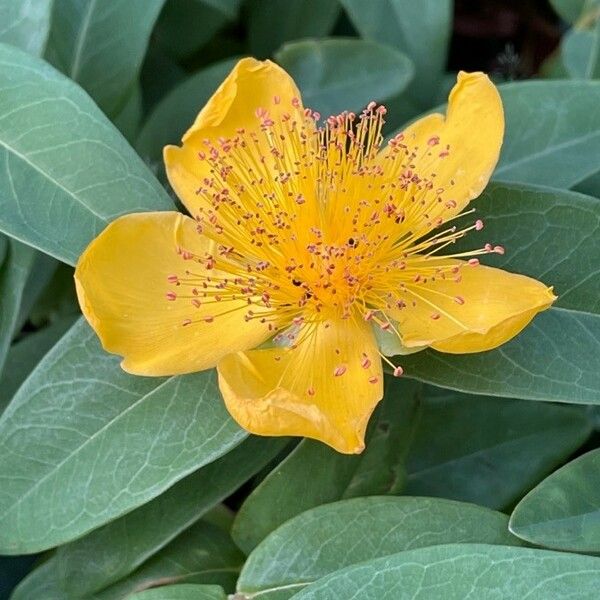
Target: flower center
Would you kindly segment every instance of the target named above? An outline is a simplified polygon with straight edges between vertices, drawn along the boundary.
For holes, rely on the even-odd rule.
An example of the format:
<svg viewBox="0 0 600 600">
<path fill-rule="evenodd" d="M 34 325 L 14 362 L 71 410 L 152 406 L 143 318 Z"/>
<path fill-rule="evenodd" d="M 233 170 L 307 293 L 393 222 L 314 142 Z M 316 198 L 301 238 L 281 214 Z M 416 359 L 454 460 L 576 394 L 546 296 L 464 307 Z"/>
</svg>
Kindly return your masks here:
<svg viewBox="0 0 600 600">
<path fill-rule="evenodd" d="M 464 254 L 441 257 L 436 254 L 470 230 L 482 228 L 481 220 L 461 231 L 452 226 L 434 234 L 428 233 L 457 216 L 456 202 L 451 199 L 452 191 L 435 186 L 435 166 L 452 152 L 435 134 L 419 145 L 396 135 L 382 152 L 382 129 L 386 109 L 371 102 L 360 115 L 348 112 L 328 118 L 322 127 L 316 126 L 321 116 L 308 108 L 301 112 L 299 100 L 293 100 L 288 113 L 276 96 L 272 107 L 256 109 L 257 126 L 254 130 L 238 129 L 231 138 L 206 139 L 198 156 L 199 170 L 204 174 L 197 193 L 201 202 L 195 217 L 199 232 L 212 240 L 214 250 L 198 257 L 184 248 L 179 250 L 183 258 L 200 263 L 204 267 L 198 273 L 191 266 L 181 275 L 170 275 L 170 283 L 192 287 L 191 301 L 194 306 L 224 300 L 239 300 L 248 320 L 258 318 L 278 329 L 297 319 L 347 318 L 358 314 L 385 327 L 390 325 L 377 311 L 390 306 L 403 309 L 420 298 L 419 288 L 438 276 L 459 279 L 463 262 L 455 259 L 503 249 L 489 247 Z M 180 297 L 179 290 L 168 291 L 170 301 Z M 426 165 L 416 172 L 415 164 Z"/>
</svg>

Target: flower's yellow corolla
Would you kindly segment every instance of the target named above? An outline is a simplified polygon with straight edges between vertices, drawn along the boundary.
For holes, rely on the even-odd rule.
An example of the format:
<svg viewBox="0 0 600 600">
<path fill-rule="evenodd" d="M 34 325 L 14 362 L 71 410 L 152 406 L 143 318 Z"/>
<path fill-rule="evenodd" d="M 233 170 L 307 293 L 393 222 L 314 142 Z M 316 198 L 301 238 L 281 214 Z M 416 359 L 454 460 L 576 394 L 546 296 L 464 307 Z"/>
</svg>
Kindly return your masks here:
<svg viewBox="0 0 600 600">
<path fill-rule="evenodd" d="M 555 299 L 550 288 L 534 280 L 478 264 L 477 255 L 504 250 L 492 245 L 467 253 L 448 253 L 454 241 L 484 224 L 478 220 L 460 230 L 450 223 L 484 189 L 498 159 L 504 128 L 502 105 L 497 90 L 483 73 L 461 74 L 450 96 L 447 115 L 433 114 L 417 122 L 383 146 L 381 132 L 385 109 L 372 103 L 359 115 L 347 113 L 328 118 L 319 128 L 320 115 L 304 108 L 293 80 L 274 63 L 245 59 L 239 62 L 185 134 L 182 147 L 164 148 L 168 179 L 192 217 L 173 212 L 131 214 L 116 220 L 86 249 L 77 266 L 76 283 L 82 310 L 107 350 L 123 356 L 123 369 L 140 375 L 171 375 L 217 367 L 220 388 L 230 413 L 243 428 L 261 435 L 302 435 L 322 440 L 343 453 L 361 452 L 367 422 L 383 391 L 382 355 L 378 349 L 373 328 L 383 328 L 408 350 L 428 346 L 444 352 L 463 353 L 492 349 L 513 337 Z"/>
</svg>

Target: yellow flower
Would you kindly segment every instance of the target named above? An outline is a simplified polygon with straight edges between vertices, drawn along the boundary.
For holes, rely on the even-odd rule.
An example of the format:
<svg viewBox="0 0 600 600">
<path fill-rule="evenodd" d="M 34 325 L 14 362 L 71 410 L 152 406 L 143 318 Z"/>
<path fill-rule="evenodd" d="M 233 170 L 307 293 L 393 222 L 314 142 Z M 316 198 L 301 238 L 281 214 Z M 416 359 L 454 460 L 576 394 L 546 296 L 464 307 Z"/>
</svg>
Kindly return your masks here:
<svg viewBox="0 0 600 600">
<path fill-rule="evenodd" d="M 383 147 L 381 129 L 386 109 L 371 102 L 362 114 L 342 113 L 318 128 L 319 115 L 303 107 L 297 87 L 287 73 L 271 62 L 241 59 L 184 135 L 182 147 L 167 146 L 164 153 L 169 181 L 192 218 L 173 212 L 129 214 L 114 221 L 91 243 L 79 260 L 75 276 L 81 308 L 107 350 L 122 355 L 124 370 L 141 375 L 173 375 L 217 367 L 220 389 L 231 416 L 248 431 L 264 435 L 301 435 L 321 440 L 343 453 L 361 452 L 367 421 L 383 393 L 382 360 L 389 361 L 378 348 L 375 332 L 393 337 L 404 353 L 428 346 L 444 352 L 463 353 L 492 349 L 513 337 L 555 299 L 550 288 L 527 277 L 480 265 L 476 255 L 504 250 L 489 245 L 469 253 L 444 254 L 451 244 L 470 230 L 483 227 L 479 220 L 461 230 L 449 225 L 484 188 L 497 161 L 503 137 L 503 110 L 497 90 L 483 73 L 461 73 L 449 99 L 447 115 L 434 114 L 417 121 Z"/>
</svg>

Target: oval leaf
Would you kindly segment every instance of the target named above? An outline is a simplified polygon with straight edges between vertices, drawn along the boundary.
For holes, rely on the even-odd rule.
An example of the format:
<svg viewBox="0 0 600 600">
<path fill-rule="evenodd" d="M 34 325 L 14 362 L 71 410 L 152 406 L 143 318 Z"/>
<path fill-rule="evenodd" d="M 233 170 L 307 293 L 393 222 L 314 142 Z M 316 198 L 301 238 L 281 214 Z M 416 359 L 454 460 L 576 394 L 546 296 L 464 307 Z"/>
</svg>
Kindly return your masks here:
<svg viewBox="0 0 600 600">
<path fill-rule="evenodd" d="M 297 600 L 335 600 L 354 597 L 363 600 L 411 600 L 415 598 L 432 599 L 501 598 L 505 600 L 548 600 L 552 598 L 570 598 L 574 600 L 590 600 L 597 596 L 600 565 L 600 558 L 531 549 L 473 544 L 436 546 L 397 554 L 350 567 L 320 580 L 295 596 Z"/>
<path fill-rule="evenodd" d="M 561 406 L 480 396 L 467 396 L 447 391 L 438 391 L 425 388 L 423 411 L 407 460 L 408 475 L 406 494 L 436 496 L 471 502 L 497 509 L 503 509 L 517 500 L 584 443 L 591 431 L 591 425 L 585 412 L 579 407 Z"/>
<path fill-rule="evenodd" d="M 327 35 L 331 31 L 340 12 L 340 7 L 337 0 L 287 0 L 283 3 L 279 0 L 251 0 L 248 4 L 248 34 L 251 53 L 259 57 L 265 58 L 269 56 L 284 42 L 306 38 L 320 38 Z M 278 23 L 276 27 L 272 27 L 274 23 Z"/>
<path fill-rule="evenodd" d="M 0 44 L 0 191 L 0 230 L 66 262 L 74 263 L 85 246 L 116 216 L 132 211 L 169 209 L 173 205 L 164 190 L 114 127 L 80 88 L 45 63 L 15 48 Z"/>
<path fill-rule="evenodd" d="M 424 108 L 430 106 L 436 97 L 436 92 L 445 66 L 452 25 L 452 13 L 453 3 L 449 0 L 421 0 L 417 2 L 410 0 L 380 0 L 368 3 L 363 0 L 340 0 L 353 24 L 363 38 L 386 44 L 396 48 L 405 53 L 413 62 L 416 68 L 415 80 L 410 90 Z M 371 67 L 374 72 L 379 66 L 374 62 Z"/>
<path fill-rule="evenodd" d="M 517 539 L 510 535 L 507 528 L 508 520 L 506 515 L 473 505 L 448 500 L 413 497 L 366 497 L 333 503 L 310 510 L 290 520 L 268 536 L 250 555 L 240 575 L 237 586 L 238 592 L 249 597 L 256 595 L 267 600 L 285 600 L 314 581 L 350 565 L 407 550 L 440 544 L 477 542 L 490 544 L 519 545 Z"/>
<path fill-rule="evenodd" d="M 129 577 L 92 596 L 85 596 L 91 600 L 121 600 L 128 597 L 131 593 L 171 583 L 198 583 L 219 585 L 226 589 L 231 589 L 244 561 L 244 557 L 232 542 L 228 534 L 210 523 L 200 521 L 179 536 L 158 554 L 144 564 Z"/>
<path fill-rule="evenodd" d="M 59 0 L 55 5 L 47 53 L 48 60 L 66 75 L 85 89 L 107 115 L 113 117 L 121 111 L 136 81 L 146 50 L 152 29 L 165 0 L 113 0 L 106 2 L 95 0 Z"/>
<path fill-rule="evenodd" d="M 345 110 L 359 110 L 372 100 L 382 101 L 403 91 L 411 80 L 414 70 L 411 61 L 403 54 L 389 47 L 368 41 L 332 38 L 326 40 L 297 42 L 285 45 L 276 55 L 276 59 L 293 77 L 301 92 L 304 105 L 320 112 L 323 117 L 338 114 Z"/>
<path fill-rule="evenodd" d="M 600 152 L 600 81 L 529 81 L 506 84 L 500 87 L 506 118 L 505 141 L 498 166 L 494 174 L 494 179 L 504 181 L 547 185 L 560 188 L 570 188 L 599 170 L 597 157 Z"/>
<path fill-rule="evenodd" d="M 535 488 L 517 505 L 510 519 L 510 528 L 516 535 L 535 544 L 551 548 L 581 552 L 600 553 L 600 450 L 594 450 L 574 460 L 552 474 Z"/>
<path fill-rule="evenodd" d="M 180 583 L 215 584 L 229 589 L 233 587 L 244 558 L 226 533 L 210 523 L 200 521 L 180 535 L 128 577 L 93 595 L 84 595 L 85 600 L 122 600 L 134 593 L 158 586 Z M 56 577 L 55 557 L 51 557 L 28 575 L 14 591 L 11 600 L 68 600 L 74 600 L 83 597 L 69 594 L 61 587 L 61 583 Z"/>
<path fill-rule="evenodd" d="M 41 362 L 20 389 L 0 420 L 0 452 L 3 457 L 0 467 L 0 550 L 5 554 L 34 552 L 71 540 L 147 502 L 192 471 L 218 458 L 240 442 L 246 435 L 230 418 L 224 407 L 212 371 L 182 377 L 148 378 L 130 376 L 120 369 L 117 358 L 103 351 L 94 332 L 81 320 Z"/>
<path fill-rule="evenodd" d="M 53 0 L 0 0 L 0 42 L 16 46 L 31 54 L 38 55 L 42 54 L 48 37 Z"/>
<path fill-rule="evenodd" d="M 60 547 L 57 551 L 55 557 L 59 580 L 63 589 L 74 597 L 81 597 L 94 592 L 126 576 L 231 493 L 277 456 L 287 442 L 285 438 L 261 438 L 252 436 L 224 456 L 183 479 L 161 495 L 141 507 L 71 543 Z"/>
<path fill-rule="evenodd" d="M 226 594 L 221 587 L 208 585 L 180 584 L 180 585 L 165 586 L 151 589 L 129 596 L 129 600 L 227 600 Z"/>
</svg>

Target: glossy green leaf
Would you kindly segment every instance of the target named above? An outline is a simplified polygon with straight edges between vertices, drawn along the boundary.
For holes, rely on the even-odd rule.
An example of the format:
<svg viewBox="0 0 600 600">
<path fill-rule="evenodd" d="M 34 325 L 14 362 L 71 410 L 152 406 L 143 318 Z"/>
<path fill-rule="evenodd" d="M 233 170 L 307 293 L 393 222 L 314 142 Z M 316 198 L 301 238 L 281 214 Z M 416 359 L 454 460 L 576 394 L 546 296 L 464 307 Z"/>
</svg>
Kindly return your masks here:
<svg viewBox="0 0 600 600">
<path fill-rule="evenodd" d="M 486 224 L 482 232 L 469 234 L 459 247 L 477 248 L 490 241 L 504 245 L 507 251 L 504 256 L 495 255 L 488 260 L 490 264 L 537 278 L 554 287 L 558 298 L 556 307 L 539 315 L 519 336 L 496 350 L 470 355 L 450 355 L 427 350 L 402 358 L 401 362 L 407 375 L 438 385 L 466 392 L 538 400 L 594 404 L 600 402 L 600 282 L 598 267 L 600 260 L 600 204 L 597 200 L 571 192 L 540 188 L 492 184 L 473 205 Z"/>
<path fill-rule="evenodd" d="M 145 122 L 135 144 L 135 148 L 142 158 L 162 171 L 162 155 L 163 147 L 168 144 L 179 144 L 184 133 L 191 125 L 200 111 L 237 62 L 236 59 L 227 59 L 199 71 L 178 85 L 159 102 Z"/>
<path fill-rule="evenodd" d="M 597 596 L 599 582 L 600 558 L 515 547 L 492 546 L 481 544 L 453 544 L 429 547 L 401 553 L 349 567 L 320 580 L 295 596 L 295 600 L 337 600 L 341 598 L 356 598 L 362 600 L 411 600 L 415 598 L 430 600 L 500 599 L 505 600 L 544 600 L 564 598 L 575 600 L 591 600 Z"/>
<path fill-rule="evenodd" d="M 202 517 L 207 511 L 234 491 L 275 457 L 287 443 L 287 439 L 251 437 L 224 456 L 183 479 L 158 497 L 134 511 L 94 531 L 82 538 L 59 548 L 56 554 L 56 564 L 62 588 L 72 596 L 86 596 L 126 576 L 151 556 L 155 554 L 178 534 Z"/>
<path fill-rule="evenodd" d="M 565 35 L 561 43 L 561 55 L 562 61 L 568 73 L 569 77 L 577 79 L 596 79 L 600 78 L 600 17 L 592 29 L 583 29 L 573 28 Z"/>
<path fill-rule="evenodd" d="M 3 554 L 34 552 L 71 540 L 149 501 L 189 473 L 218 458 L 240 442 L 246 435 L 230 418 L 224 407 L 212 371 L 182 377 L 146 378 L 131 376 L 120 370 L 118 358 L 108 354 L 101 348 L 96 336 L 85 322 L 80 320 L 41 362 L 18 392 L 0 420 L 0 452 L 3 457 L 0 467 L 0 549 Z"/>
<path fill-rule="evenodd" d="M 519 541 L 508 532 L 508 516 L 474 505 L 438 499 L 413 497 L 380 497 L 374 496 L 337 502 L 312 509 L 287 522 L 267 537 L 250 555 L 240 575 L 237 585 L 238 592 L 248 597 L 259 596 L 267 600 L 285 600 L 316 580 L 350 565 L 406 550 L 449 543 L 480 543 L 510 545 L 520 545 Z"/>
<path fill-rule="evenodd" d="M 7 253 L 4 260 L 0 265 L 0 371 L 1 373 L 12 339 L 16 332 L 24 290 L 35 259 L 35 252 L 30 248 L 14 240 L 9 240 Z"/>
<path fill-rule="evenodd" d="M 67 76 L 81 85 L 107 115 L 114 116 L 119 113 L 125 104 L 137 79 L 146 50 L 152 29 L 165 0 L 113 0 L 109 2 L 98 0 L 58 0 L 54 9 L 49 41 L 46 55 L 49 61 Z"/>
<path fill-rule="evenodd" d="M 0 45 L 0 179 L 0 230 L 64 261 L 74 263 L 85 246 L 116 216 L 132 211 L 169 209 L 172 205 L 170 199 L 136 154 L 82 90 L 45 63 L 9 46 Z"/>
<path fill-rule="evenodd" d="M 320 112 L 324 117 L 337 114 L 345 110 L 359 111 L 372 100 L 382 101 L 403 91 L 411 80 L 414 69 L 412 63 L 405 55 L 390 47 L 368 41 L 352 39 L 331 38 L 318 41 L 303 41 L 287 44 L 275 55 L 276 60 L 293 77 L 301 92 L 304 105 Z"/>
<path fill-rule="evenodd" d="M 415 78 L 410 90 L 424 107 L 430 106 L 435 102 L 437 89 L 446 65 L 448 45 L 451 34 L 453 2 L 449 0 L 421 0 L 417 2 L 410 0 L 372 0 L 368 2 L 361 0 L 340 0 L 352 22 L 363 38 L 392 46 L 406 54 L 415 64 Z M 374 62 L 371 69 L 376 72 L 378 65 Z"/>
<path fill-rule="evenodd" d="M 532 490 L 515 508 L 510 520 L 510 529 L 518 536 L 537 545 L 557 549 L 588 553 L 600 553 L 600 450 L 596 449 L 574 460 L 553 473 Z"/>
<path fill-rule="evenodd" d="M 273 530 L 296 515 L 316 506 L 341 499 L 364 495 L 385 494 L 398 494 L 403 490 L 405 479 L 404 460 L 418 408 L 421 387 L 413 382 L 389 378 L 386 382 L 385 400 L 379 407 L 371 420 L 367 434 L 366 450 L 360 455 L 343 455 L 320 443 L 309 440 L 302 441 L 292 453 L 274 469 L 246 499 L 239 511 L 232 530 L 232 536 L 240 548 L 248 553 Z"/>
<path fill-rule="evenodd" d="M 260 58 L 267 58 L 282 44 L 286 42 L 306 38 L 319 38 L 327 35 L 332 30 L 340 11 L 340 6 L 337 0 L 287 0 L 283 2 L 279 0 L 251 0 L 248 4 L 248 15 L 247 19 L 250 50 L 252 54 Z"/>
<path fill-rule="evenodd" d="M 129 596 L 130 600 L 227 600 L 226 595 L 222 588 L 217 586 L 205 585 L 181 584 L 179 585 L 173 585 L 150 589 L 133 595 Z"/>
<path fill-rule="evenodd" d="M 599 170 L 597 157 L 600 152 L 600 81 L 526 81 L 506 84 L 500 87 L 505 112 L 506 126 L 505 137 L 499 164 L 494 174 L 494 180 L 547 185 L 560 188 L 570 188 Z"/>
<path fill-rule="evenodd" d="M 19 387 L 29 374 L 42 358 L 54 345 L 73 323 L 74 318 L 67 317 L 49 326 L 28 335 L 11 346 L 6 357 L 5 367 L 0 377 L 0 414 L 8 404 Z"/>
<path fill-rule="evenodd" d="M 219 528 L 206 522 L 200 521 L 179 536 L 158 554 L 146 562 L 129 577 L 94 595 L 87 596 L 85 600 L 120 600 L 134 593 L 159 585 L 183 583 L 217 584 L 228 590 L 232 589 L 244 560 L 243 556 L 235 546 L 228 535 Z"/>
<path fill-rule="evenodd" d="M 38 55 L 42 54 L 48 38 L 53 0 L 0 0 L 0 42 L 16 46 L 31 54 Z"/>
<path fill-rule="evenodd" d="M 156 26 L 155 36 L 164 52 L 177 59 L 186 59 L 212 39 L 215 34 L 237 16 L 241 0 L 167 0 Z"/>
<path fill-rule="evenodd" d="M 591 431 L 591 425 L 584 410 L 579 407 L 573 407 L 478 396 L 466 396 L 452 392 L 425 389 L 423 405 L 423 413 L 407 459 L 408 476 L 406 494 L 442 497 L 471 502 L 496 509 L 502 509 L 517 500 L 584 443 Z"/>
</svg>

